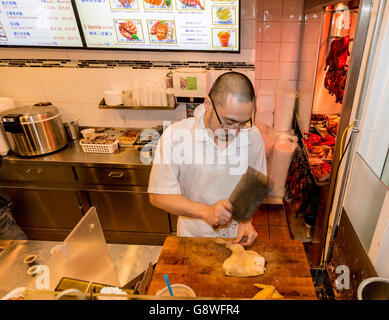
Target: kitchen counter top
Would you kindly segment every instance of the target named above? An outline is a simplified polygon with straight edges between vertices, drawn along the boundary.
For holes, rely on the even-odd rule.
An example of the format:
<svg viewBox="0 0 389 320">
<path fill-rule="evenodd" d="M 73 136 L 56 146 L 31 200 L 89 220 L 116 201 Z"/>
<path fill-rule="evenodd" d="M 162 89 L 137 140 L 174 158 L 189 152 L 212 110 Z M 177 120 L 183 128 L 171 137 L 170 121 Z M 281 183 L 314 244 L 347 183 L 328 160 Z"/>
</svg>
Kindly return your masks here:
<svg viewBox="0 0 389 320">
<path fill-rule="evenodd" d="M 15 288 L 27 286 L 33 278 L 26 273 L 28 268 L 23 261 L 27 255 L 34 254 L 37 256 L 37 262 L 44 265 L 50 257 L 50 249 L 62 242 L 44 241 L 20 240 L 12 240 L 10 241 L 0 240 L 0 254 L 0 298 Z M 131 245 L 117 244 L 108 244 L 107 246 L 116 269 L 119 278 L 126 284 L 148 268 L 149 263 L 157 263 L 162 246 Z"/>
<path fill-rule="evenodd" d="M 140 153 L 132 148 L 120 148 L 111 154 L 95 153 L 87 153 L 82 150 L 82 148 L 77 141 L 72 141 L 64 148 L 56 152 L 45 155 L 33 157 L 23 157 L 12 154 L 3 157 L 1 161 L 13 164 L 29 164 L 33 163 L 38 164 L 52 165 L 59 164 L 67 164 L 83 166 L 105 166 L 107 165 L 124 167 L 129 168 L 137 168 L 141 167 L 146 168 L 150 168 L 151 165 L 142 163 L 140 157 Z"/>
</svg>

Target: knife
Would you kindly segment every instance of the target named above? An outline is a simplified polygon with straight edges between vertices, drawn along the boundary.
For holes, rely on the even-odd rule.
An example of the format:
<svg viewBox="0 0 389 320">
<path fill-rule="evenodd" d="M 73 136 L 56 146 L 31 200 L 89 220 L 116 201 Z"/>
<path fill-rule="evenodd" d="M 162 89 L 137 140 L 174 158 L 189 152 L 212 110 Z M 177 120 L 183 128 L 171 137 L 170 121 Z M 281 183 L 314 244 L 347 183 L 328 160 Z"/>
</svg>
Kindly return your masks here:
<svg viewBox="0 0 389 320">
<path fill-rule="evenodd" d="M 268 195 L 270 188 L 268 177 L 257 170 L 249 166 L 245 174 L 241 177 L 228 199 L 231 203 L 233 207 L 232 214 L 232 218 L 239 222 L 248 222 L 260 205 Z M 213 227 L 216 232 L 222 226 L 218 225 L 214 225 Z"/>
<path fill-rule="evenodd" d="M 240 179 L 228 199 L 231 203 L 233 207 L 232 216 L 237 222 L 247 222 L 254 214 L 257 209 L 267 196 L 269 192 L 269 186 L 268 177 L 257 170 L 249 166 L 245 174 Z"/>
</svg>

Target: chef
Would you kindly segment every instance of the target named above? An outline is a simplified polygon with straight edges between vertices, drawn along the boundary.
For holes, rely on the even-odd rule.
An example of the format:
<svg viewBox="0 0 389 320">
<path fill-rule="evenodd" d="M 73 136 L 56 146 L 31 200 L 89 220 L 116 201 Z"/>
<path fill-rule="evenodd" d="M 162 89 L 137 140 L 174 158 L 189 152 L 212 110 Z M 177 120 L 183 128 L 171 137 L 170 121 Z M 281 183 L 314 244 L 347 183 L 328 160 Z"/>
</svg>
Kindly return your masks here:
<svg viewBox="0 0 389 320">
<path fill-rule="evenodd" d="M 158 143 L 150 176 L 148 191 L 151 204 L 165 211 L 179 216 L 177 226 L 177 235 L 184 237 L 217 237 L 232 238 L 243 245 L 251 245 L 257 236 L 251 220 L 245 223 L 239 223 L 232 219 L 232 204 L 227 200 L 241 176 L 246 172 L 248 165 L 256 169 L 266 175 L 266 163 L 264 143 L 259 131 L 253 124 L 255 112 L 255 93 L 251 82 L 245 75 L 235 72 L 228 72 L 216 79 L 203 104 L 197 107 L 193 117 L 179 121 L 166 128 Z"/>
</svg>

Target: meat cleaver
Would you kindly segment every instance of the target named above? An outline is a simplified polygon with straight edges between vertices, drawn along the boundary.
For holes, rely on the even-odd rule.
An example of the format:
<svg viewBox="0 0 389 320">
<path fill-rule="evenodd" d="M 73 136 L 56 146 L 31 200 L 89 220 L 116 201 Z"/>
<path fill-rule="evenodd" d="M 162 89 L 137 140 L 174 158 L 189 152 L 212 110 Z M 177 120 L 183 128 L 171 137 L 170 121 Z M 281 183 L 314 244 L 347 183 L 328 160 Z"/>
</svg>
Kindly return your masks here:
<svg viewBox="0 0 389 320">
<path fill-rule="evenodd" d="M 232 214 L 233 219 L 239 222 L 247 222 L 252 217 L 259 206 L 267 196 L 270 189 L 267 176 L 255 169 L 249 166 L 245 174 L 240 179 L 228 199 L 231 203 L 233 207 Z"/>
</svg>

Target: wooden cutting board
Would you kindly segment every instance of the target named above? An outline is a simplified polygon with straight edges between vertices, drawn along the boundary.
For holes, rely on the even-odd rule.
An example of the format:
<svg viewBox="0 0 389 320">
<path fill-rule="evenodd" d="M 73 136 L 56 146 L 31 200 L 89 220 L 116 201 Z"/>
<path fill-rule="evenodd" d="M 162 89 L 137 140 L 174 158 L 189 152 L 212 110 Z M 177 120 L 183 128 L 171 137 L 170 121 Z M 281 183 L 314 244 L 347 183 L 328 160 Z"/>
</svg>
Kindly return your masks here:
<svg viewBox="0 0 389 320">
<path fill-rule="evenodd" d="M 269 240 L 262 240 L 254 242 L 248 249 L 254 250 L 266 258 L 266 272 L 261 276 L 245 278 L 225 276 L 222 267 L 223 262 L 231 255 L 231 251 L 224 246 L 216 244 L 214 238 L 193 238 L 168 236 L 165 241 L 148 289 L 147 294 L 155 295 L 157 291 L 167 286 L 162 275 L 167 274 L 171 284 L 185 284 L 192 288 L 198 297 L 225 298 L 252 298 L 259 290 L 252 284 L 257 283 L 274 285 L 279 292 L 287 299 L 317 299 L 307 260 L 302 243 L 296 240 L 285 240 L 281 241 Z"/>
</svg>

